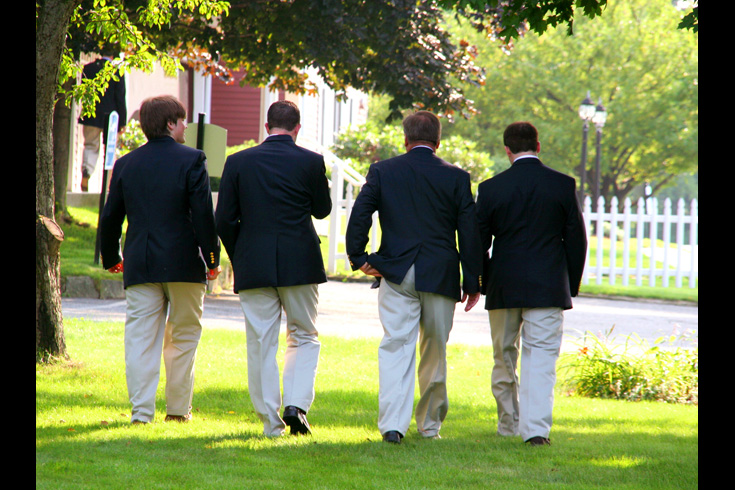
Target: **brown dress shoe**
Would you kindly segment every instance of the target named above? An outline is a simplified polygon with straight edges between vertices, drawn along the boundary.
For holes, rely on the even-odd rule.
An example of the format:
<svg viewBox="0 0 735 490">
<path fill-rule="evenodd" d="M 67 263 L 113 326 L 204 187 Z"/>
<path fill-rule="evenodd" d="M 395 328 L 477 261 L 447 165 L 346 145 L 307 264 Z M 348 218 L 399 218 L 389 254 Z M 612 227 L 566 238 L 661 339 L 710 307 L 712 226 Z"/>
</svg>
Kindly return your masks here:
<svg viewBox="0 0 735 490">
<path fill-rule="evenodd" d="M 550 439 L 539 436 L 536 436 L 531 438 L 526 441 L 524 441 L 532 446 L 536 446 L 551 445 Z"/>
<path fill-rule="evenodd" d="M 167 422 L 171 421 L 182 422 L 186 422 L 190 421 L 192 417 L 191 414 L 183 415 L 169 415 L 167 414 L 164 421 Z"/>
</svg>

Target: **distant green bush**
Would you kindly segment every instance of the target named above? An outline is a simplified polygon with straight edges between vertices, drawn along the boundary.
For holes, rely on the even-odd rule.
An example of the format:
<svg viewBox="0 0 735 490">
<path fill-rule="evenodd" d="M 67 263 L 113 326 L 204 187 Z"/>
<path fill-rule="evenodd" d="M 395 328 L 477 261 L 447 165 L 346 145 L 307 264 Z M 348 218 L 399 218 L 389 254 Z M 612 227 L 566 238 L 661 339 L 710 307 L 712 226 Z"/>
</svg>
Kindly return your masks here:
<svg viewBox="0 0 735 490">
<path fill-rule="evenodd" d="M 118 158 L 141 146 L 147 142 L 147 138 L 143 132 L 139 121 L 135 119 L 130 119 L 118 136 L 117 153 L 117 158 Z"/>
<path fill-rule="evenodd" d="M 241 145 L 228 146 L 226 149 L 226 156 L 229 156 L 235 153 L 251 147 L 257 146 L 259 144 L 254 140 L 250 139 L 245 141 Z"/>
<path fill-rule="evenodd" d="M 568 393 L 581 396 L 636 401 L 647 400 L 698 405 L 698 347 L 674 346 L 677 341 L 685 343 L 691 340 L 687 334 L 657 339 L 652 346 L 635 334 L 629 337 L 624 344 L 612 343 L 610 336 L 614 326 L 601 337 L 588 332 L 579 340 L 580 347 L 576 351 L 564 353 L 560 358 L 559 373 L 564 373 L 561 383 Z M 668 348 L 663 347 L 665 343 L 669 343 Z"/>
<path fill-rule="evenodd" d="M 359 127 L 351 127 L 339 134 L 331 150 L 340 158 L 349 160 L 354 169 L 365 176 L 371 163 L 397 156 L 405 152 L 403 128 L 395 125 L 380 125 L 374 122 L 369 122 Z M 493 175 L 495 166 L 494 160 L 486 153 L 478 150 L 475 142 L 466 140 L 458 136 L 452 136 L 445 140 L 441 140 L 437 155 L 441 158 L 469 172 L 474 189 L 479 183 Z"/>
</svg>

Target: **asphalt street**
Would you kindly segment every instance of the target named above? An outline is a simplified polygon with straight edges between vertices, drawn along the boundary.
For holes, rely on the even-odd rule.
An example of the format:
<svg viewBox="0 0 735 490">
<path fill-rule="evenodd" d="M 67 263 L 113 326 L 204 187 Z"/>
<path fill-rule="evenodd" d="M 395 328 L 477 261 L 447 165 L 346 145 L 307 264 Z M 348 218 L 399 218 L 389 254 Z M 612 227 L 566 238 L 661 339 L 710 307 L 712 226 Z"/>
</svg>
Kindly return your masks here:
<svg viewBox="0 0 735 490">
<path fill-rule="evenodd" d="M 680 340 L 672 344 L 663 344 L 664 347 L 686 346 L 690 347 L 698 343 L 698 306 L 674 304 L 654 301 L 634 301 L 593 297 L 578 297 L 573 299 L 574 308 L 564 312 L 564 349 L 574 348 L 577 340 L 587 331 L 599 336 L 611 330 L 614 342 L 622 343 L 630 334 L 636 334 L 651 344 L 660 337 L 688 335 L 687 342 Z M 370 283 L 329 281 L 319 286 L 319 299 L 317 327 L 320 334 L 347 337 L 382 337 L 382 332 L 377 307 L 378 289 L 370 289 Z M 469 312 L 464 312 L 464 304 L 458 304 L 455 312 L 453 329 L 450 336 L 450 344 L 481 345 L 490 345 L 491 341 L 487 311 L 483 309 L 484 298 Z M 243 316 L 238 296 L 226 290 L 220 295 L 206 295 L 203 316 L 204 328 L 224 328 L 244 330 Z M 65 318 L 82 317 L 92 320 L 108 320 L 124 322 L 126 300 L 106 300 L 83 298 L 62 298 L 62 312 Z"/>
</svg>

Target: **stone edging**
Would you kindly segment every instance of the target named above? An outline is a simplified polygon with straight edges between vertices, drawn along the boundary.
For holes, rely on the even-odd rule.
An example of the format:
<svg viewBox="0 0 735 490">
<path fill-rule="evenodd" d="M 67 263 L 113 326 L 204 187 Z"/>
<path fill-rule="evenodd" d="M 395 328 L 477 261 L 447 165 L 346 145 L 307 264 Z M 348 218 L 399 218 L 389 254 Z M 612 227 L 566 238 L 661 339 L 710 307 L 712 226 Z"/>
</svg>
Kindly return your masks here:
<svg viewBox="0 0 735 490">
<path fill-rule="evenodd" d="M 66 297 L 108 299 L 125 299 L 125 292 L 122 280 L 110 279 L 94 279 L 88 276 L 70 276 L 61 278 L 61 296 Z M 207 293 L 219 294 L 222 290 L 232 289 L 233 277 L 231 267 L 225 267 L 219 277 L 214 281 L 208 281 L 207 286 Z"/>
</svg>

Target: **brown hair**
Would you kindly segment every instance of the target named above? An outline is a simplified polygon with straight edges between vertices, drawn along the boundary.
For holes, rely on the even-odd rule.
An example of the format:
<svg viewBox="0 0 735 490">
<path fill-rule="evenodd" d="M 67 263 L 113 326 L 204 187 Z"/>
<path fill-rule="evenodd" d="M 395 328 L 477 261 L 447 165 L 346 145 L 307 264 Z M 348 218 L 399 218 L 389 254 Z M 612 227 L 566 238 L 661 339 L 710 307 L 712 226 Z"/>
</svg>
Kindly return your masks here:
<svg viewBox="0 0 735 490">
<path fill-rule="evenodd" d="M 527 151 L 537 152 L 538 147 L 538 131 L 530 122 L 516 122 L 509 125 L 505 130 L 503 136 L 503 142 L 505 146 L 509 148 L 511 152 L 515 154 Z"/>
<path fill-rule="evenodd" d="M 288 131 L 292 131 L 300 122 L 300 112 L 298 108 L 293 102 L 285 100 L 273 102 L 269 108 L 267 114 L 267 121 L 270 129 L 279 128 Z"/>
<path fill-rule="evenodd" d="M 181 102 L 175 97 L 167 95 L 148 98 L 142 102 L 140 110 L 140 121 L 141 127 L 148 140 L 171 135 L 168 126 L 169 122 L 177 123 L 179 119 L 186 119 L 186 110 Z"/>
<path fill-rule="evenodd" d="M 441 136 L 441 124 L 437 116 L 428 111 L 419 111 L 406 117 L 403 121 L 404 134 L 408 142 L 423 141 L 438 144 Z"/>
</svg>

